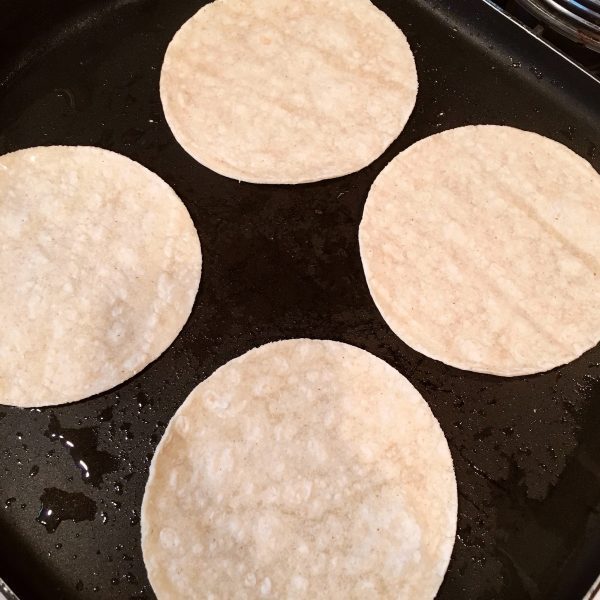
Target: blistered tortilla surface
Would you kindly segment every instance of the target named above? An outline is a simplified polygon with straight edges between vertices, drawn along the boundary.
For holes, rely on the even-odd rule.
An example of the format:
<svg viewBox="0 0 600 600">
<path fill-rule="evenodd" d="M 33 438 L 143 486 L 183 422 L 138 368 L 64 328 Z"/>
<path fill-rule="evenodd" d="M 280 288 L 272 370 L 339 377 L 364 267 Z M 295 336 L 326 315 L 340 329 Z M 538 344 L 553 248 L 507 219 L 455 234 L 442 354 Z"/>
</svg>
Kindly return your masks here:
<svg viewBox="0 0 600 600">
<path fill-rule="evenodd" d="M 0 157 L 0 320 L 3 329 L 0 338 L 0 403 L 25 407 L 54 405 L 75 401 L 108 390 L 139 372 L 169 346 L 187 321 L 198 289 L 201 267 L 201 250 L 196 230 L 184 205 L 169 186 L 156 175 L 126 157 L 98 148 L 53 146 L 22 150 Z"/>
<path fill-rule="evenodd" d="M 409 600 L 433 598 L 444 576 L 454 542 L 457 513 L 457 491 L 451 456 L 443 432 L 425 401 L 406 379 L 379 358 L 352 346 L 331 341 L 291 340 L 259 347 L 223 366 L 194 390 L 171 421 L 153 459 L 142 508 L 142 549 L 150 580 L 159 599 L 208 598 L 394 598 Z"/>
<path fill-rule="evenodd" d="M 368 285 L 379 310 L 394 332 L 414 349 L 450 365 L 469 370 L 507 376 L 538 373 L 574 360 L 600 341 L 600 176 L 587 161 L 561 144 L 533 133 L 503 126 L 470 126 L 440 133 L 415 144 L 391 162 L 373 184 L 360 227 L 360 247 Z"/>
<path fill-rule="evenodd" d="M 380 156 L 402 131 L 415 105 L 418 84 L 414 59 L 404 34 L 387 16 L 367 0 L 218 0 L 205 6 L 179 30 L 167 50 L 161 76 L 161 96 L 166 117 L 175 136 L 184 149 L 203 165 L 231 178 L 258 183 L 301 183 L 341 176 L 361 169 Z"/>
</svg>

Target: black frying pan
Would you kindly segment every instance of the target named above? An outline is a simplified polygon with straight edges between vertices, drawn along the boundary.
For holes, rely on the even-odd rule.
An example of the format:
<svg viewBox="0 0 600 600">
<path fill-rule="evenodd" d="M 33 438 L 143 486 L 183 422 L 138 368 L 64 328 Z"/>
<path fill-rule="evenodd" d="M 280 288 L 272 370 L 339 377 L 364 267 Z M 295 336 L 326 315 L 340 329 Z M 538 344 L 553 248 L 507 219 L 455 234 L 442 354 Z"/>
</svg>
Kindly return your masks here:
<svg viewBox="0 0 600 600">
<path fill-rule="evenodd" d="M 459 488 L 458 538 L 439 599 L 536 599 L 569 600 L 582 597 L 600 571 L 600 347 L 569 365 L 545 374 L 511 380 L 463 372 L 421 356 L 396 338 L 381 319 L 370 297 L 360 264 L 357 231 L 369 186 L 386 163 L 411 143 L 446 128 L 473 123 L 501 123 L 534 130 L 568 145 L 600 169 L 600 84 L 480 0 L 375 0 L 406 32 L 416 56 L 421 81 L 417 107 L 405 131 L 384 156 L 360 173 L 327 182 L 293 187 L 249 185 L 226 179 L 198 165 L 177 145 L 164 120 L 157 89 L 164 49 L 179 26 L 205 2 L 199 0 L 0 0 L 0 153 L 40 144 L 91 144 L 114 150 L 137 160 L 163 177 L 184 200 L 198 228 L 205 258 L 200 292 L 190 322 L 169 350 L 141 374 L 111 392 L 67 407 L 27 411 L 0 406 L 0 575 L 24 599 L 152 599 L 140 552 L 139 512 L 150 459 L 170 417 L 196 384 L 219 366 L 255 346 L 282 338 L 305 336 L 341 340 L 367 349 L 404 373 L 430 403 L 448 438 L 455 462 Z M 77 462 L 84 458 L 91 476 L 84 479 Z"/>
</svg>

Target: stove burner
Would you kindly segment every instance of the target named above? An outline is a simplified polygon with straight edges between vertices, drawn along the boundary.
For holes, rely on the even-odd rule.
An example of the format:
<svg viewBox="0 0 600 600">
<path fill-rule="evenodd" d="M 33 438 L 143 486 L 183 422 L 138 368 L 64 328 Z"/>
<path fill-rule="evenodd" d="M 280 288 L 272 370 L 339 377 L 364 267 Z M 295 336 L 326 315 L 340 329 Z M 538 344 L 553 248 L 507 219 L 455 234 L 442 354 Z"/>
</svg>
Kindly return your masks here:
<svg viewBox="0 0 600 600">
<path fill-rule="evenodd" d="M 524 7 L 541 21 L 569 38 L 594 50 L 600 51 L 600 0 L 518 0 Z"/>
<path fill-rule="evenodd" d="M 497 5 L 528 28 L 532 30 L 534 34 L 548 42 L 581 66 L 591 74 L 600 79 L 600 0 L 485 0 Z M 583 22 L 588 23 L 584 29 Z"/>
</svg>

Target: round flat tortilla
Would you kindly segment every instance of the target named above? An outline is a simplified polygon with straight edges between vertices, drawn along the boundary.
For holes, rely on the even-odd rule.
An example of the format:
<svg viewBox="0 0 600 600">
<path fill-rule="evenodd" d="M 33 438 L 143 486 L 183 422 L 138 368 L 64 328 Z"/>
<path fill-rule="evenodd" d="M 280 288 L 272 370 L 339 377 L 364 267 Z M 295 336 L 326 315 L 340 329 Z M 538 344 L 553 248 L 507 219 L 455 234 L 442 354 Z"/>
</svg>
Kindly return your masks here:
<svg viewBox="0 0 600 600">
<path fill-rule="evenodd" d="M 369 194 L 360 228 L 360 245 L 367 281 L 377 307 L 393 331 L 410 346 L 428 356 L 462 369 L 507 376 L 537 373 L 570 362 L 600 341 L 600 175 L 583 159 L 560 144 L 533 133 L 502 126 L 473 126 L 446 131 L 417 143 L 394 159 L 377 179 Z"/>
<path fill-rule="evenodd" d="M 142 547 L 151 585 L 160 600 L 192 598 L 288 598 L 401 598 L 405 600 L 433 599 L 446 572 L 455 537 L 457 514 L 457 491 L 451 456 L 443 432 L 425 401 L 404 377 L 380 359 L 354 347 L 330 341 L 292 340 L 264 345 L 226 364 L 194 389 L 170 423 L 153 459 L 142 508 Z"/>
<path fill-rule="evenodd" d="M 0 321 L 3 325 L 0 340 L 0 403 L 26 407 L 54 405 L 78 400 L 108 390 L 137 373 L 157 357 L 174 341 L 190 314 L 200 281 L 201 255 L 197 233 L 188 212 L 173 191 L 161 178 L 126 157 L 99 148 L 54 146 L 26 149 L 0 157 Z"/>
<path fill-rule="evenodd" d="M 179 30 L 167 50 L 161 76 L 161 96 L 166 117 L 175 137 L 187 152 L 199 162 L 220 174 L 247 182 L 291 184 L 315 181 L 349 174 L 366 166 L 380 156 L 402 131 L 415 105 L 418 83 L 414 59 L 405 36 L 387 16 L 366 0 L 218 0 L 205 6 Z"/>
</svg>

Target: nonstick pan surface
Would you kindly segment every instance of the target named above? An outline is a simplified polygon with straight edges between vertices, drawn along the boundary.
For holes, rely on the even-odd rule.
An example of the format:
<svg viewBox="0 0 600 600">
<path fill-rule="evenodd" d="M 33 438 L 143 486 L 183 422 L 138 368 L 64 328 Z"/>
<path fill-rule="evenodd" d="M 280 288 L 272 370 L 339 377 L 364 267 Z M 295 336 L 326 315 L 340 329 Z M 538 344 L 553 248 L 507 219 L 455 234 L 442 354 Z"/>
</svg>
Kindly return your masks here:
<svg viewBox="0 0 600 600">
<path fill-rule="evenodd" d="M 499 123 L 533 130 L 566 144 L 600 169 L 600 84 L 480 0 L 375 0 L 405 31 L 416 56 L 420 79 L 418 105 L 403 134 L 377 162 L 357 174 L 321 183 L 298 186 L 257 186 L 226 179 L 197 164 L 177 145 L 164 120 L 157 87 L 165 48 L 179 26 L 205 3 L 200 0 L 0 0 L 0 153 L 37 145 L 64 144 L 95 145 L 122 153 L 152 169 L 173 186 L 190 211 L 201 237 L 204 261 L 200 292 L 188 325 L 164 355 L 136 377 L 108 393 L 68 406 L 37 411 L 0 407 L 0 575 L 25 600 L 154 598 L 144 570 L 140 546 L 139 512 L 151 457 L 169 419 L 191 390 L 219 366 L 259 344 L 290 337 L 330 338 L 354 344 L 384 359 L 409 378 L 428 401 L 449 439 L 459 486 L 458 538 L 439 599 L 573 599 L 582 597 L 600 571 L 600 348 L 593 349 L 574 363 L 545 374 L 511 379 L 462 372 L 429 359 L 408 348 L 385 325 L 370 297 L 359 258 L 358 227 L 369 187 L 382 168 L 400 151 L 424 136 L 464 124 Z"/>
</svg>

